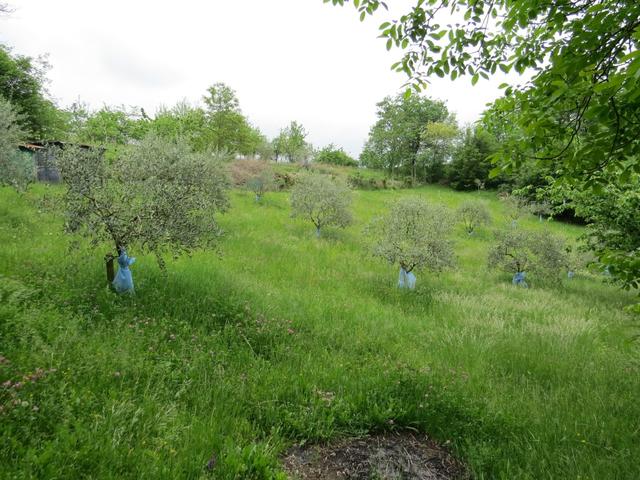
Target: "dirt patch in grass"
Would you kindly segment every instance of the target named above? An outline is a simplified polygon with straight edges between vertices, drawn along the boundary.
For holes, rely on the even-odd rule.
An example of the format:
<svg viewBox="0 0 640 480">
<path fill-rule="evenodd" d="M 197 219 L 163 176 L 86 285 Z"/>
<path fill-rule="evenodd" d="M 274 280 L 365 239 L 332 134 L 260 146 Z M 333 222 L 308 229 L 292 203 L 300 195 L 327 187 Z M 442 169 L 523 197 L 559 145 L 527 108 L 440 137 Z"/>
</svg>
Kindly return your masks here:
<svg viewBox="0 0 640 480">
<path fill-rule="evenodd" d="M 327 445 L 319 445 L 291 448 L 283 458 L 284 469 L 291 479 L 310 480 L 428 480 L 438 480 L 465 479 L 469 478 L 462 464 L 456 460 L 444 449 L 423 436 L 406 433 L 391 433 L 360 438 L 343 440 Z"/>
</svg>

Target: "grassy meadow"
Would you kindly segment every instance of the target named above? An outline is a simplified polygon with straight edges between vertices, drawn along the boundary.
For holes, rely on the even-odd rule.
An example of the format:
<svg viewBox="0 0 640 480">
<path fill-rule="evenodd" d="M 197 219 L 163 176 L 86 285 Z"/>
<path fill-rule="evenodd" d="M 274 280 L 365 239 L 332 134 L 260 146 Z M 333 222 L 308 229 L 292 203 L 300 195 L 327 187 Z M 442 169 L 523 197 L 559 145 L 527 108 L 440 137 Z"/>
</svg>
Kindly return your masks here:
<svg viewBox="0 0 640 480">
<path fill-rule="evenodd" d="M 486 270 L 486 256 L 493 237 L 490 229 L 506 224 L 503 207 L 492 192 L 458 193 L 441 187 L 354 192 L 354 225 L 345 230 L 326 229 L 318 240 L 311 223 L 291 219 L 287 192 L 267 194 L 259 204 L 249 192 L 233 191 L 231 210 L 219 218 L 226 232 L 218 252 L 201 252 L 169 262 L 166 274 L 160 271 L 153 257 L 140 257 L 132 268 L 137 295 L 120 297 L 106 289 L 102 258 L 107 248 L 93 250 L 62 233 L 63 215 L 50 211 L 59 190 L 38 185 L 22 196 L 7 188 L 0 190 L 0 381 L 12 384 L 0 386 L 0 478 L 118 478 L 159 479 L 188 478 L 257 479 L 282 478 L 278 456 L 294 443 L 315 442 L 396 429 L 424 432 L 452 450 L 478 479 L 640 479 L 640 357 L 632 318 L 622 310 L 634 298 L 585 272 L 558 284 L 538 282 L 531 276 L 528 290 L 511 286 L 510 275 Z M 481 197 L 488 202 L 495 224 L 470 236 L 455 228 L 457 268 L 441 274 L 419 273 L 416 292 L 397 290 L 398 269 L 370 256 L 362 231 L 367 222 L 400 195 L 417 195 L 453 208 L 466 199 Z M 523 228 L 548 228 L 572 240 L 582 228 L 530 217 L 521 222 Z"/>
</svg>

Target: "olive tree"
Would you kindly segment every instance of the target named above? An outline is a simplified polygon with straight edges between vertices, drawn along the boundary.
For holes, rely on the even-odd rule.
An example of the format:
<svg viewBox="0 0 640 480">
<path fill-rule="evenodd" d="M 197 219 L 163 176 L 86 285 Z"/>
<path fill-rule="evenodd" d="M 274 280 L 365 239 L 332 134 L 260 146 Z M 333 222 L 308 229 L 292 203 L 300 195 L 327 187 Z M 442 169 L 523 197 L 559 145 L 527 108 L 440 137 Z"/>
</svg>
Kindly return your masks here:
<svg viewBox="0 0 640 480">
<path fill-rule="evenodd" d="M 491 217 L 487 207 L 483 202 L 473 201 L 466 201 L 461 204 L 457 210 L 457 216 L 459 220 L 463 225 L 467 233 L 471 235 L 474 233 L 475 229 L 481 226 L 491 224 Z"/>
<path fill-rule="evenodd" d="M 246 183 L 246 187 L 255 194 L 255 199 L 258 203 L 265 193 L 274 189 L 276 184 L 273 171 L 270 168 L 266 167 L 255 175 L 249 178 Z"/>
<path fill-rule="evenodd" d="M 446 207 L 428 203 L 420 198 L 410 197 L 405 197 L 394 203 L 386 215 L 373 220 L 367 229 L 367 234 L 371 236 L 374 241 L 372 251 L 373 255 L 384 259 L 391 264 L 400 265 L 400 276 L 399 287 L 413 288 L 415 281 L 415 275 L 411 272 L 426 269 L 437 272 L 453 265 L 454 258 L 452 242 L 449 237 L 453 224 L 452 216 Z"/>
<path fill-rule="evenodd" d="M 540 202 L 535 202 L 530 205 L 530 209 L 533 214 L 538 216 L 540 222 L 544 221 L 544 217 L 549 217 L 553 212 L 553 206 L 549 203 L 545 201 L 538 201 Z"/>
<path fill-rule="evenodd" d="M 105 258 L 109 282 L 113 279 L 113 257 L 129 246 L 155 254 L 161 266 L 165 266 L 161 256 L 168 251 L 175 255 L 214 244 L 221 231 L 215 219 L 215 213 L 228 209 L 227 189 L 228 183 L 221 155 L 216 153 L 193 153 L 184 141 L 172 142 L 150 134 L 139 145 L 126 150 L 115 159 L 107 161 L 99 149 L 68 148 L 59 152 L 58 163 L 62 178 L 67 188 L 65 196 L 66 212 L 66 231 L 79 233 L 89 238 L 94 246 L 109 242 L 112 248 Z"/>
<path fill-rule="evenodd" d="M 328 177 L 318 174 L 309 174 L 301 177 L 297 182 L 292 190 L 290 198 L 292 210 L 292 216 L 309 220 L 316 226 L 316 236 L 320 236 L 322 227 L 329 226 L 346 227 L 353 221 L 350 209 L 352 201 L 351 191 L 344 185 L 333 181 Z"/>
<path fill-rule="evenodd" d="M 525 277 L 528 272 L 532 272 L 542 277 L 557 279 L 558 273 L 564 269 L 568 263 L 565 245 L 562 239 L 545 231 L 536 232 L 527 230 L 511 228 L 497 233 L 495 246 L 489 251 L 488 264 L 490 268 L 499 269 L 513 274 L 513 283 L 526 287 Z"/>
<path fill-rule="evenodd" d="M 5 185 L 11 185 L 19 191 L 24 190 L 35 178 L 35 166 L 33 160 L 28 154 L 24 154 L 18 151 L 17 147 L 24 134 L 19 125 L 19 116 L 16 112 L 11 103 L 0 97 L 0 186 Z"/>
<path fill-rule="evenodd" d="M 513 80 L 511 85 L 503 84 L 504 96 L 496 100 L 483 119 L 488 126 L 505 127 L 493 159 L 498 164 L 493 174 L 508 173 L 535 161 L 536 168 L 549 169 L 554 173 L 549 180 L 557 187 L 567 182 L 588 195 L 599 195 L 601 190 L 625 184 L 633 187 L 632 177 L 640 173 L 640 101 L 640 52 L 639 48 L 640 4 L 637 0 L 441 0 L 414 0 L 396 19 L 379 25 L 388 50 L 394 45 L 403 49 L 402 58 L 392 67 L 408 75 L 408 82 L 418 90 L 432 77 L 448 77 L 452 80 L 466 76 L 475 84 L 500 72 L 525 74 L 527 81 Z M 627 287 L 640 288 L 640 265 L 637 249 L 619 250 L 615 245 L 603 245 L 595 251 L 601 263 L 612 265 L 612 274 Z M 362 20 L 387 4 L 381 0 L 353 0 Z M 349 0 L 323 0 L 335 4 L 344 4 Z M 597 228 L 612 230 L 606 222 Z"/>
<path fill-rule="evenodd" d="M 511 222 L 511 226 L 515 228 L 517 226 L 518 220 L 528 213 L 530 212 L 530 207 L 526 199 L 513 194 L 503 194 L 500 198 L 505 207 L 506 213 Z"/>
</svg>

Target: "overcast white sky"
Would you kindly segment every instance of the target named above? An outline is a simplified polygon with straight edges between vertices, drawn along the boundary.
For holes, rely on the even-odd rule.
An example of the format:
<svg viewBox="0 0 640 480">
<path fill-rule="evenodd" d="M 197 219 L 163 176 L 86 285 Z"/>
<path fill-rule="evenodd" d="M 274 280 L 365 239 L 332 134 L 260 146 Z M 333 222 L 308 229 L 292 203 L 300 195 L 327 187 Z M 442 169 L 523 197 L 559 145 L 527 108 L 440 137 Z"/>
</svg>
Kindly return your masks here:
<svg viewBox="0 0 640 480">
<path fill-rule="evenodd" d="M 211 0 L 207 1 L 121 0 L 102 1 L 82 0 L 7 0 L 16 10 L 11 16 L 0 18 L 0 42 L 12 47 L 15 52 L 32 56 L 48 53 L 51 65 L 49 90 L 60 106 L 67 106 L 79 99 L 96 108 L 106 105 L 142 106 L 150 114 L 161 105 L 171 106 L 181 99 L 198 102 L 208 86 L 218 81 L 225 82 L 237 91 L 243 113 L 270 138 L 292 120 L 303 122 L 315 147 L 334 142 L 357 156 L 375 119 L 375 104 L 385 96 L 397 93 L 406 79 L 404 75 L 390 71 L 390 65 L 401 57 L 399 49 L 387 52 L 376 28 L 387 16 L 402 13 L 412 0 L 394 0 L 390 13 L 382 13 L 361 23 L 353 6 L 334 7 L 319 0 Z M 475 121 L 488 103 L 499 95 L 500 78 L 480 82 L 473 88 L 468 78 L 453 82 L 437 79 L 426 94 L 444 100 L 462 123 Z"/>
</svg>

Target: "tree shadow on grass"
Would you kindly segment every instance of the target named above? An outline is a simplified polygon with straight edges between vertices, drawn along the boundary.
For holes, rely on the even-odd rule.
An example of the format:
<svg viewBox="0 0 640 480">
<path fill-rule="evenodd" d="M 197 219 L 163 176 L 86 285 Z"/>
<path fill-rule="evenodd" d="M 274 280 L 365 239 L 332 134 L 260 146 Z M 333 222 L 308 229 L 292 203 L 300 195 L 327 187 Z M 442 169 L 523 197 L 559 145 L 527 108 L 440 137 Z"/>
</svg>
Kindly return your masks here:
<svg viewBox="0 0 640 480">
<path fill-rule="evenodd" d="M 373 298 L 377 302 L 384 305 L 396 307 L 406 314 L 425 313 L 431 310 L 434 304 L 434 299 L 436 291 L 434 285 L 430 282 L 423 281 L 417 284 L 415 290 L 404 289 L 398 288 L 397 279 L 392 280 L 388 278 L 384 279 L 376 277 L 370 277 L 362 280 L 359 289 L 362 294 Z"/>
<path fill-rule="evenodd" d="M 217 271 L 207 272 L 207 280 L 203 282 L 202 273 L 192 274 L 189 270 L 170 263 L 165 273 L 152 263 L 150 257 L 145 257 L 134 273 L 135 294 L 117 294 L 107 286 L 103 270 L 97 267 L 105 268 L 99 260 L 75 272 L 75 277 L 68 280 L 67 288 L 60 297 L 51 299 L 70 312 L 86 316 L 92 321 L 107 322 L 135 318 L 173 318 L 187 322 L 193 326 L 217 328 L 228 323 L 233 323 L 247 316 L 247 307 L 243 294 Z"/>
</svg>

